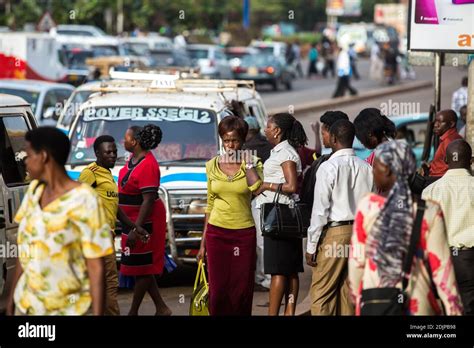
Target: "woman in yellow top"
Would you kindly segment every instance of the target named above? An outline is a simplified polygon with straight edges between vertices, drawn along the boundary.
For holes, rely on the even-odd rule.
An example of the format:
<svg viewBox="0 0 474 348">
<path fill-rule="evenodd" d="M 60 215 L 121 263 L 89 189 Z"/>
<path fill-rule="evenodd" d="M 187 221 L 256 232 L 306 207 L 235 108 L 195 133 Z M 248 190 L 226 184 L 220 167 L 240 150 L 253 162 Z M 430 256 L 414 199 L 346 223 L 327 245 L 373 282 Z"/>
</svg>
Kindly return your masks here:
<svg viewBox="0 0 474 348">
<path fill-rule="evenodd" d="M 20 252 L 17 259 L 12 290 L 9 296 L 7 307 L 7 314 L 30 315 L 85 315 L 92 303 L 92 311 L 94 315 L 102 315 L 104 306 L 104 278 L 103 257 L 113 252 L 110 230 L 105 219 L 102 206 L 91 186 L 73 181 L 68 177 L 64 167 L 69 154 L 70 142 L 66 135 L 53 127 L 42 127 L 26 133 L 26 167 L 32 181 L 15 218 L 19 224 L 18 235 L 18 248 Z"/>
<path fill-rule="evenodd" d="M 242 119 L 235 116 L 227 116 L 219 124 L 219 134 L 223 142 L 225 153 L 212 159 L 206 163 L 208 197 L 205 226 L 198 259 L 207 254 L 210 293 L 209 308 L 211 315 L 251 315 L 256 261 L 256 231 L 251 209 L 252 192 L 256 191 L 262 182 L 263 168 L 261 161 L 249 152 L 241 150 L 248 131 L 248 124 Z"/>
</svg>

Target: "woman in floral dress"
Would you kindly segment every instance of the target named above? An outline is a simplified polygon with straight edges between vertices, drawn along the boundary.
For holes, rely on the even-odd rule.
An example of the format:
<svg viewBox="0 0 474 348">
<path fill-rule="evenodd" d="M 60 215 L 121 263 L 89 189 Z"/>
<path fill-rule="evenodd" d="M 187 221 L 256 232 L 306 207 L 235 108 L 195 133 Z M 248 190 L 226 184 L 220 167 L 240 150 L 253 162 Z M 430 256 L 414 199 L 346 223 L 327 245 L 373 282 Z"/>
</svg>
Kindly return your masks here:
<svg viewBox="0 0 474 348">
<path fill-rule="evenodd" d="M 411 234 L 417 208 L 417 204 L 410 189 L 408 179 L 416 170 L 416 159 L 410 147 L 404 142 L 398 140 L 383 143 L 376 148 L 373 167 L 375 184 L 386 196 L 370 194 L 359 202 L 354 225 L 349 262 L 349 278 L 352 298 L 356 306 L 356 314 L 360 315 L 361 297 L 362 290 L 373 288 L 396 287 L 401 288 L 401 275 L 403 262 L 408 249 Z M 450 250 L 448 246 L 443 215 L 440 206 L 434 202 L 427 201 L 422 222 L 421 233 L 406 291 L 409 299 L 406 315 L 462 315 L 463 309 L 452 265 Z"/>
</svg>

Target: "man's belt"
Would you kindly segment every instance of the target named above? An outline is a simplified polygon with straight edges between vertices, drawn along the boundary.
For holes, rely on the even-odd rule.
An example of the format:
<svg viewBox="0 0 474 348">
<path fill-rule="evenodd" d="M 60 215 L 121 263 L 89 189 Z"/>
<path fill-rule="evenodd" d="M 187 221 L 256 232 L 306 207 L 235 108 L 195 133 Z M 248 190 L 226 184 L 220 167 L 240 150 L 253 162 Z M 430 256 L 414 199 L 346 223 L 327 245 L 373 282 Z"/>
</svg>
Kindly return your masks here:
<svg viewBox="0 0 474 348">
<path fill-rule="evenodd" d="M 333 228 L 348 225 L 353 225 L 354 221 L 355 220 L 348 220 L 346 221 L 339 221 L 329 222 L 326 226 L 325 224 L 325 229 Z"/>
</svg>

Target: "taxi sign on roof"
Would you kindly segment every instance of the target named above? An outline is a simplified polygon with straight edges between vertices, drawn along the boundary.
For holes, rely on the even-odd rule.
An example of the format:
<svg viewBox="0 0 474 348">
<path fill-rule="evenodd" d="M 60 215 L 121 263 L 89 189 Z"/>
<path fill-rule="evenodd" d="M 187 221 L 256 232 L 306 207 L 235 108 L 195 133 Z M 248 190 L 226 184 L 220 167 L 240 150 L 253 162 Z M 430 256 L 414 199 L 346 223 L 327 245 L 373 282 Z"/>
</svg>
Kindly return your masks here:
<svg viewBox="0 0 474 348">
<path fill-rule="evenodd" d="M 163 74 L 143 73 L 127 72 L 123 72 L 111 70 L 110 75 L 112 79 L 135 80 L 150 81 L 150 88 L 165 88 L 167 89 L 172 88 L 176 88 L 175 81 L 179 79 L 179 74 Z"/>
</svg>

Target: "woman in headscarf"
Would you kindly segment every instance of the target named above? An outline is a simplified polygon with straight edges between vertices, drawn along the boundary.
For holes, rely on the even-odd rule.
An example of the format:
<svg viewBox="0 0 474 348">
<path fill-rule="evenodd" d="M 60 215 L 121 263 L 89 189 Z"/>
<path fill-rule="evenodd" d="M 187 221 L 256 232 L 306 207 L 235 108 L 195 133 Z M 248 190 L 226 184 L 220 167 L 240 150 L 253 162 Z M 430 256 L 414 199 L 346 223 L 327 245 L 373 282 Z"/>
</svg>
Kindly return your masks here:
<svg viewBox="0 0 474 348">
<path fill-rule="evenodd" d="M 417 204 L 409 185 L 409 177 L 416 171 L 416 159 L 410 147 L 404 142 L 398 140 L 381 143 L 376 149 L 373 169 L 375 184 L 385 193 L 384 196 L 371 193 L 359 202 L 355 220 L 349 260 L 349 278 L 352 298 L 356 306 L 356 314 L 360 315 L 360 302 L 362 290 L 372 288 L 401 287 L 401 276 L 403 263 L 407 253 L 417 208 Z M 422 222 L 420 239 L 416 252 L 406 291 L 409 299 L 406 315 L 461 315 L 463 310 L 450 257 L 450 250 L 448 246 L 443 215 L 439 205 L 431 201 L 427 201 Z"/>
</svg>

